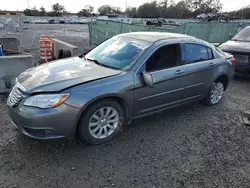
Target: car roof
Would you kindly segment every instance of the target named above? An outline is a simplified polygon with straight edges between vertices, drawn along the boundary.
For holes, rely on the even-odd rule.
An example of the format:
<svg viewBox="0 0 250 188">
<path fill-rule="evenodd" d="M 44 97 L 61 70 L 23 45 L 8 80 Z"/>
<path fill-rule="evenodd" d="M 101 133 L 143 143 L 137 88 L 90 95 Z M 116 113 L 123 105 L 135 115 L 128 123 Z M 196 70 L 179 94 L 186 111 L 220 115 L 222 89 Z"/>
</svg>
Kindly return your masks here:
<svg viewBox="0 0 250 188">
<path fill-rule="evenodd" d="M 172 39 L 181 38 L 191 39 L 195 39 L 195 37 L 190 36 L 182 34 L 173 33 L 163 32 L 130 32 L 132 33 L 127 33 L 118 35 L 118 36 L 127 37 L 129 38 L 141 40 L 151 42 L 156 42 L 162 40 Z"/>
</svg>

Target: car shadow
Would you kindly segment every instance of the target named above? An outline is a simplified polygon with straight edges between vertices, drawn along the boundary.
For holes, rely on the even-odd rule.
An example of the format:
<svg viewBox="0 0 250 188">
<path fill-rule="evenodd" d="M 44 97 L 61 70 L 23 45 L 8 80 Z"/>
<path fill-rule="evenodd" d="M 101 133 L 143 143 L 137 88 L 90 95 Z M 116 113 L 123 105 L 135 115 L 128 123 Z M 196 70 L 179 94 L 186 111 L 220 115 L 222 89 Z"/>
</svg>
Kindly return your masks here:
<svg viewBox="0 0 250 188">
<path fill-rule="evenodd" d="M 154 151 L 155 145 L 163 145 L 166 150 L 170 150 L 176 154 L 177 150 L 173 149 L 174 148 L 185 144 L 187 138 L 191 136 L 198 125 L 200 128 L 199 122 L 196 126 L 193 123 L 197 117 L 201 117 L 203 113 L 210 113 L 215 111 L 213 110 L 220 106 L 210 107 L 197 103 L 193 103 L 185 106 L 179 107 L 164 111 L 158 114 L 134 120 L 132 123 L 122 128 L 120 134 L 114 139 L 106 143 L 99 145 L 92 145 L 78 139 L 69 140 L 65 139 L 49 140 L 35 140 L 27 137 L 19 133 L 12 133 L 12 141 L 6 145 L 3 151 L 6 159 L 5 163 L 9 163 L 10 167 L 6 166 L 6 170 L 10 170 L 10 168 L 19 169 L 28 171 L 34 167 L 44 169 L 48 168 L 55 169 L 62 169 L 69 174 L 73 171 L 80 172 L 77 170 L 86 171 L 90 168 L 95 168 L 106 165 L 105 161 L 111 164 L 130 165 L 126 163 L 136 157 L 137 160 L 148 153 L 146 152 Z M 129 161 L 124 159 L 129 156 Z"/>
<path fill-rule="evenodd" d="M 245 82 L 249 82 L 250 80 L 250 75 L 246 75 L 238 74 L 236 76 L 235 74 L 234 80 L 236 81 Z"/>
<path fill-rule="evenodd" d="M 206 111 L 206 106 L 198 103 L 190 104 L 166 110 L 154 115 L 151 115 L 146 117 L 133 120 L 130 124 L 126 125 L 120 130 L 120 134 L 114 139 L 106 143 L 99 145 L 92 145 L 81 140 L 77 137 L 74 139 L 65 139 L 43 140 L 36 140 L 28 137 L 19 133 L 17 137 L 17 142 L 22 148 L 22 145 L 29 145 L 31 149 L 36 151 L 47 152 L 52 149 L 60 150 L 64 152 L 70 152 L 73 150 L 93 148 L 97 148 L 103 147 L 101 148 L 116 146 L 120 144 L 129 144 L 129 140 L 133 139 L 133 134 L 137 134 L 142 133 L 146 137 L 148 137 L 147 134 L 151 134 L 149 130 L 153 128 L 155 129 L 159 128 L 164 129 L 166 126 L 167 118 L 171 118 L 172 120 L 177 119 L 181 116 L 187 113 L 195 113 L 195 110 L 202 110 Z M 170 124 L 169 129 L 173 128 Z"/>
</svg>

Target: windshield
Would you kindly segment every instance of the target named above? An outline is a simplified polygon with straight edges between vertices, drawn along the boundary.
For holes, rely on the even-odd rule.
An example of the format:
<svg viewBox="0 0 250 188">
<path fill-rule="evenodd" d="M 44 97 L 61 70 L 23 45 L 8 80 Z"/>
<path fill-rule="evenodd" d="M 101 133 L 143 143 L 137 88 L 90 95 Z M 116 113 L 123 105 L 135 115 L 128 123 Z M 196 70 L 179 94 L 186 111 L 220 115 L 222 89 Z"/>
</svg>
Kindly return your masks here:
<svg viewBox="0 0 250 188">
<path fill-rule="evenodd" d="M 96 62 L 99 64 L 104 66 L 122 70 L 130 68 L 140 56 L 151 44 L 151 43 L 134 39 L 131 39 L 123 37 L 114 37 L 110 39 L 101 44 L 88 53 L 85 57 L 89 60 Z"/>
<path fill-rule="evenodd" d="M 242 30 L 232 38 L 232 40 L 243 41 L 250 42 L 250 28 L 246 28 Z"/>
</svg>

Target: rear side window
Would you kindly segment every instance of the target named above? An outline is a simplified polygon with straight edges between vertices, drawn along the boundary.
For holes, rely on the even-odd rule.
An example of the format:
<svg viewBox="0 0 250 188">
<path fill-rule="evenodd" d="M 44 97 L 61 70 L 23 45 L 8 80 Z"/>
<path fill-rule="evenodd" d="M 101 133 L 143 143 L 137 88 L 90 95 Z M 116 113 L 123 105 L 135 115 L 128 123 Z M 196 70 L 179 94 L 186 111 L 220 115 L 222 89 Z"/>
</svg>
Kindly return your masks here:
<svg viewBox="0 0 250 188">
<path fill-rule="evenodd" d="M 208 60 L 213 59 L 213 53 L 211 49 L 205 46 L 197 44 L 184 44 L 184 55 L 183 60 L 185 64 L 188 64 L 197 62 L 204 61 Z"/>
<path fill-rule="evenodd" d="M 225 56 L 223 51 L 220 49 L 216 47 L 214 47 L 214 51 L 215 53 L 214 54 L 215 58 L 221 58 Z"/>
</svg>

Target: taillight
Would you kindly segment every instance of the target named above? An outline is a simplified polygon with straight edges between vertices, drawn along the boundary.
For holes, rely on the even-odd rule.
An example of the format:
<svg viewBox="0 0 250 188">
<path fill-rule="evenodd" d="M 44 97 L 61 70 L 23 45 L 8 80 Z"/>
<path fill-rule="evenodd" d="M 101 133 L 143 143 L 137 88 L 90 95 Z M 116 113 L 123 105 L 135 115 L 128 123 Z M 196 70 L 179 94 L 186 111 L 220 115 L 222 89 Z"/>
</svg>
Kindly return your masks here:
<svg viewBox="0 0 250 188">
<path fill-rule="evenodd" d="M 233 66 L 237 65 L 236 64 L 236 60 L 233 56 L 231 61 Z"/>
</svg>

